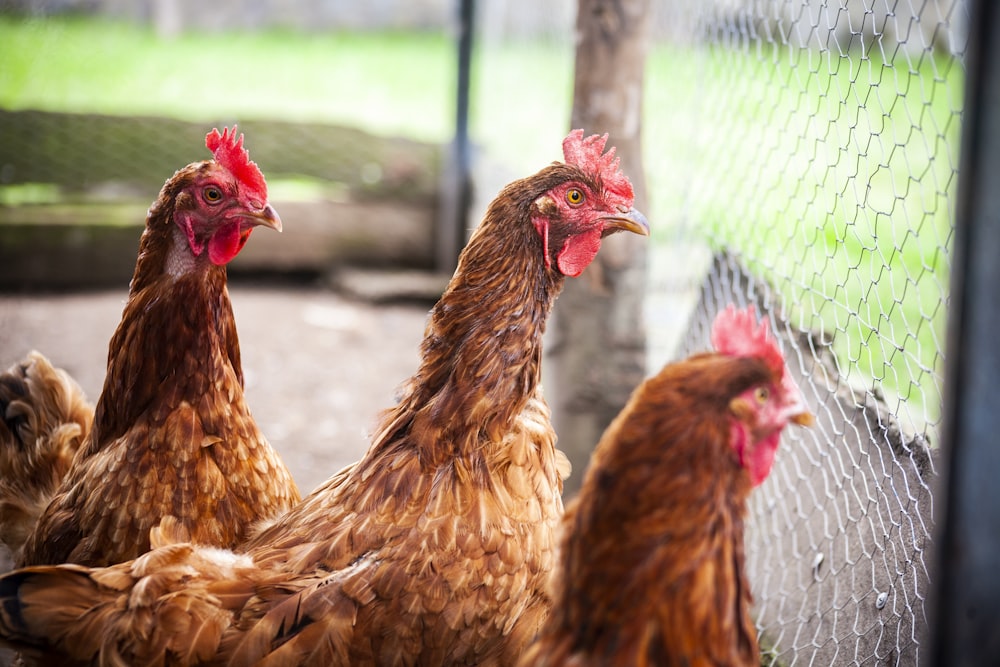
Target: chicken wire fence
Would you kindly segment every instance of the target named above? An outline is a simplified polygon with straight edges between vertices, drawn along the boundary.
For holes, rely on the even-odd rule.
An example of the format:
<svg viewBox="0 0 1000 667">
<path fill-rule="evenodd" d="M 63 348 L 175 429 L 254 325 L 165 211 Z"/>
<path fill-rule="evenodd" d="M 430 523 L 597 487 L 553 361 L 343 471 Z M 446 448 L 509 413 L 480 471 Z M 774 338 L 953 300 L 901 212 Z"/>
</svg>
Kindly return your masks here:
<svg viewBox="0 0 1000 667">
<path fill-rule="evenodd" d="M 747 540 L 748 566 L 766 665 L 914 665 L 926 651 L 932 524 L 953 219 L 963 98 L 966 7 L 960 0 L 675 0 L 654 3 L 657 17 L 647 85 L 667 91 L 674 104 L 646 115 L 647 167 L 658 225 L 667 227 L 669 262 L 653 266 L 653 291 L 688 293 L 693 315 L 675 356 L 707 348 L 711 318 L 728 303 L 753 304 L 765 312 L 818 419 L 813 429 L 789 429 L 770 479 L 752 495 Z"/>
<path fill-rule="evenodd" d="M 150 201 L 173 171 L 194 160 L 211 157 L 206 151 L 199 155 L 195 150 L 204 145 L 205 128 L 232 126 L 233 118 L 194 122 L 166 117 L 120 116 L 28 110 L 0 110 L 0 185 L 51 185 L 53 193 L 31 190 L 7 194 L 0 204 L 14 205 L 36 201 L 47 202 L 61 189 L 69 200 L 99 202 L 131 197 Z M 254 159 L 267 165 L 269 176 L 336 183 L 346 189 L 412 197 L 435 189 L 436 172 L 406 163 L 394 173 L 386 165 L 413 158 L 412 153 L 434 165 L 437 147 L 403 139 L 378 137 L 366 132 L 341 125 L 256 119 L 238 121 L 239 131 L 251 138 L 248 144 Z"/>
</svg>

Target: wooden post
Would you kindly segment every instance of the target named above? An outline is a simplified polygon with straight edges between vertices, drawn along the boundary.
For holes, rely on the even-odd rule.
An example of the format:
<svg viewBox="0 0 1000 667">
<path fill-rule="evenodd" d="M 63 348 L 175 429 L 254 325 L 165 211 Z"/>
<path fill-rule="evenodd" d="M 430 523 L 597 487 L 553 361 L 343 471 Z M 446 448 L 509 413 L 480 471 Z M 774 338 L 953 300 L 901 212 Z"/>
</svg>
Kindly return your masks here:
<svg viewBox="0 0 1000 667">
<path fill-rule="evenodd" d="M 642 314 L 650 239 L 629 234 L 619 234 L 607 238 L 595 261 L 579 278 L 569 280 L 555 306 L 548 345 L 546 389 L 553 411 L 553 422 L 559 437 L 558 444 L 568 455 L 574 467 L 565 489 L 567 498 L 578 489 L 591 452 L 606 427 L 624 405 L 631 392 L 645 375 L 646 340 Z M 648 38 L 649 0 L 579 0 L 572 128 L 583 128 L 586 134 L 609 133 L 608 146 L 615 146 L 624 172 L 634 184 L 636 208 L 646 213 L 646 190 L 641 154 L 641 121 L 644 69 Z"/>
</svg>

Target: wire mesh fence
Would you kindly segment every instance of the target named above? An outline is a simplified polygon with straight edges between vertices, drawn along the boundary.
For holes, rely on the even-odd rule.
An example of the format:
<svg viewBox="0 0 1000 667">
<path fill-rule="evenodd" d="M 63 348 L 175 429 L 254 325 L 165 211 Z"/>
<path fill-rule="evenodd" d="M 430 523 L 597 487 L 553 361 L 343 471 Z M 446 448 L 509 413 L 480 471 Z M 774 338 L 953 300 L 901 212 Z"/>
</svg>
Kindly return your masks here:
<svg viewBox="0 0 1000 667">
<path fill-rule="evenodd" d="M 755 303 L 766 312 L 816 412 L 816 427 L 787 436 L 770 480 L 753 496 L 747 552 L 766 664 L 918 665 L 925 644 L 937 431 L 940 426 L 944 336 L 962 105 L 965 7 L 960 1 L 830 0 L 692 1 L 655 3 L 659 38 L 651 51 L 648 87 L 670 95 L 671 105 L 647 113 L 647 162 L 657 216 L 682 262 L 661 273 L 653 289 L 694 288 L 695 312 L 677 355 L 707 347 L 710 320 L 727 302 Z"/>
</svg>

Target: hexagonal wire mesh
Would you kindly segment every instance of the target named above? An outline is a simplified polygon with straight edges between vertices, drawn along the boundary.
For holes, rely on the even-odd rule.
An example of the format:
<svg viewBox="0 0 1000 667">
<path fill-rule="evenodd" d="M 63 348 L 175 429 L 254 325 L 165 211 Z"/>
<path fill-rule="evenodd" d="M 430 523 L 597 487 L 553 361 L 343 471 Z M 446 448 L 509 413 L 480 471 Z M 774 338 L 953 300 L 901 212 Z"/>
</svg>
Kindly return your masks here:
<svg viewBox="0 0 1000 667">
<path fill-rule="evenodd" d="M 771 478 L 753 495 L 748 536 L 748 564 L 767 664 L 917 664 L 926 628 L 936 431 L 940 424 L 944 333 L 963 92 L 966 9 L 960 0 L 666 0 L 654 4 L 658 21 L 650 57 L 648 87 L 669 91 L 670 106 L 647 113 L 646 136 L 648 173 L 659 224 L 669 223 L 671 254 L 682 261 L 654 279 L 653 289 L 693 287 L 694 316 L 676 357 L 708 346 L 708 324 L 726 302 L 755 303 L 766 313 L 819 419 L 816 427 L 787 434 Z"/>
</svg>

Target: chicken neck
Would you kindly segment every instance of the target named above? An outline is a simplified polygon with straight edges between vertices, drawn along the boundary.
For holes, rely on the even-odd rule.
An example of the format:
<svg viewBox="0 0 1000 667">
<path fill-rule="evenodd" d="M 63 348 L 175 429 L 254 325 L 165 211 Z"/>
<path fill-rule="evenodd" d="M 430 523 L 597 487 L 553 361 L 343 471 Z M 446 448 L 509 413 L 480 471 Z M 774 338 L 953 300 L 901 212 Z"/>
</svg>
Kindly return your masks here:
<svg viewBox="0 0 1000 667">
<path fill-rule="evenodd" d="M 121 321 L 110 342 L 106 380 L 96 408 L 92 437 L 88 443 L 88 455 L 101 448 L 101 444 L 121 436 L 144 412 L 158 420 L 183 400 L 196 407 L 210 389 L 229 392 L 232 414 L 249 417 L 249 411 L 243 402 L 240 353 L 234 318 L 227 288 L 226 268 L 203 261 L 190 263 L 190 270 L 179 276 L 170 274 L 171 255 L 182 252 L 183 239 L 167 216 L 173 207 L 153 205 L 141 242 L 139 256 Z"/>
</svg>

